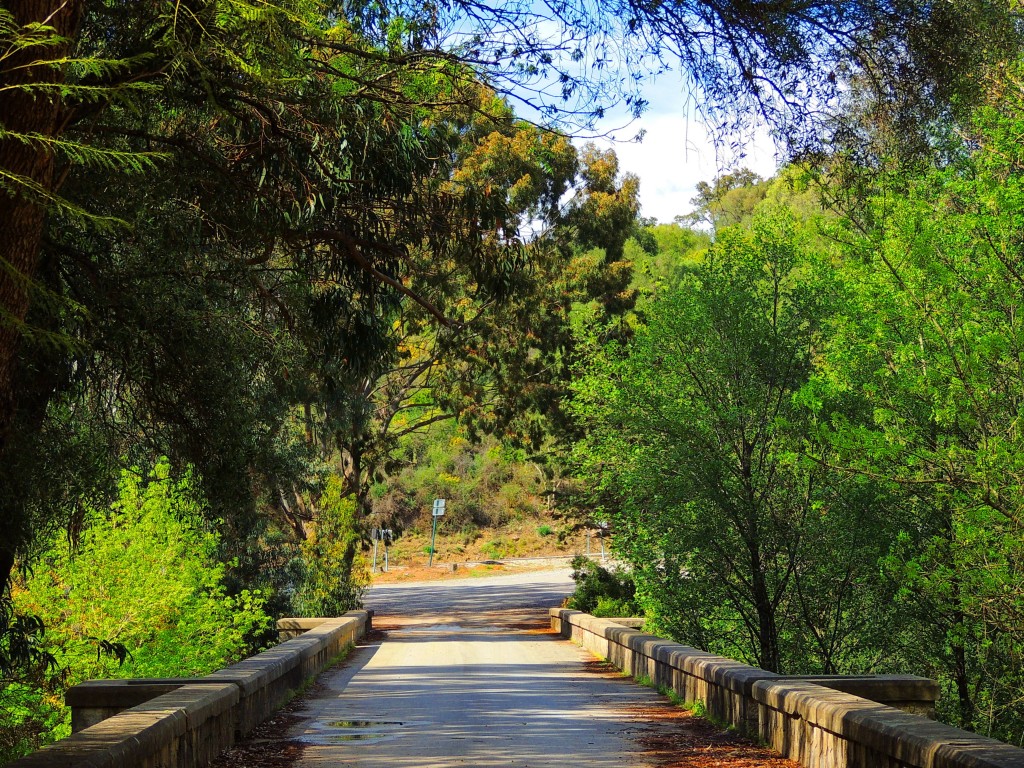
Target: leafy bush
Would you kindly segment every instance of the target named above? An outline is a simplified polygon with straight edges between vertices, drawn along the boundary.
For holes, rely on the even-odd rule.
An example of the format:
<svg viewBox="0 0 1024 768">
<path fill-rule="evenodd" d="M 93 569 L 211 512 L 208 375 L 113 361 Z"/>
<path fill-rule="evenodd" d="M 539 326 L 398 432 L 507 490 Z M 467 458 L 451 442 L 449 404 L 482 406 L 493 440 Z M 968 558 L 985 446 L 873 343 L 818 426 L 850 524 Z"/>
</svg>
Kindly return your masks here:
<svg viewBox="0 0 1024 768">
<path fill-rule="evenodd" d="M 500 538 L 485 543 L 481 548 L 484 553 L 489 559 L 496 560 L 500 559 L 505 556 L 505 541 Z"/>
<path fill-rule="evenodd" d="M 636 616 L 642 613 L 633 601 L 610 597 L 603 596 L 598 598 L 596 606 L 590 613 L 596 617 L 619 618 Z"/>
<path fill-rule="evenodd" d="M 566 607 L 595 615 L 610 617 L 615 616 L 621 617 L 643 615 L 635 601 L 635 585 L 630 574 L 619 569 L 609 570 L 583 555 L 578 555 L 571 561 L 572 577 L 576 584 L 575 592 L 566 600 Z"/>
<path fill-rule="evenodd" d="M 305 570 L 303 581 L 293 601 L 295 612 L 299 615 L 310 617 L 334 617 L 361 606 L 361 601 L 368 579 L 366 564 L 359 551 L 359 537 L 356 524 L 356 503 L 353 497 L 343 497 L 343 484 L 340 478 L 333 476 L 327 481 L 313 533 L 301 546 Z"/>
<path fill-rule="evenodd" d="M 262 594 L 252 590 L 229 595 L 224 586 L 225 566 L 216 560 L 220 537 L 197 522 L 201 503 L 188 477 L 175 481 L 166 462 L 161 462 L 147 478 L 127 471 L 122 477 L 118 502 L 109 510 L 89 510 L 90 524 L 76 549 L 60 539 L 54 541 L 27 579 L 14 583 L 13 600 L 18 614 L 40 616 L 47 629 L 40 642 L 56 661 L 56 670 L 40 670 L 33 678 L 0 685 L 0 764 L 70 733 L 70 712 L 62 703 L 65 688 L 91 678 L 194 676 L 209 673 L 252 652 L 252 641 L 270 625 Z"/>
<path fill-rule="evenodd" d="M 538 535 L 544 537 L 549 536 L 552 532 L 551 526 L 545 524 L 538 527 L 537 530 Z"/>
</svg>

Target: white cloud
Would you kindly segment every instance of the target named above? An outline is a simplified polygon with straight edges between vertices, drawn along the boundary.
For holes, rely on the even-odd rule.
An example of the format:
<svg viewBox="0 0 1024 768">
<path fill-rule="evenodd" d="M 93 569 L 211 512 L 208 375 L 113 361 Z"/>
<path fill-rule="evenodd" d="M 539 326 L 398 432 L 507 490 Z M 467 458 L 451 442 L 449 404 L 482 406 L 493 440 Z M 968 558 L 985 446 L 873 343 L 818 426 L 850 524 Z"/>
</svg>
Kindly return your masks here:
<svg viewBox="0 0 1024 768">
<path fill-rule="evenodd" d="M 644 90 L 650 105 L 649 110 L 625 129 L 615 130 L 625 122 L 621 116 L 607 117 L 597 129 L 611 131 L 618 140 L 594 139 L 594 143 L 603 148 L 613 148 L 618 156 L 621 171 L 636 174 L 640 180 L 640 196 L 643 217 L 656 217 L 660 222 L 671 222 L 675 216 L 689 212 L 692 208 L 690 202 L 699 181 L 710 181 L 721 173 L 744 166 L 767 178 L 773 175 L 777 167 L 775 144 L 766 130 L 759 130 L 746 146 L 745 156 L 738 160 L 717 153 L 708 133 L 682 95 L 682 87 L 670 76 L 662 78 Z M 624 141 L 641 130 L 646 133 L 641 144 Z"/>
</svg>

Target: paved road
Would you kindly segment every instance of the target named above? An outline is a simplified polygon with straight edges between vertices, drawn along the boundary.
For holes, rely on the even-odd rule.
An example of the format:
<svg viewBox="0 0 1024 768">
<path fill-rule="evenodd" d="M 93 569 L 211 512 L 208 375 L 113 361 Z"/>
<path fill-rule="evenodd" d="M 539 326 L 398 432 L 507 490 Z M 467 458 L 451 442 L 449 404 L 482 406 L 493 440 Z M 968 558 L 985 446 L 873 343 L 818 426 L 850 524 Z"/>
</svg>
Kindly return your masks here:
<svg viewBox="0 0 1024 768">
<path fill-rule="evenodd" d="M 447 616 L 459 616 L 465 618 L 473 614 L 494 611 L 526 611 L 546 615 L 547 609 L 560 604 L 564 598 L 572 592 L 574 586 L 567 568 L 506 575 L 459 579 L 378 585 L 369 589 L 364 600 L 366 607 L 373 609 L 379 621 L 386 623 L 400 617 L 404 619 Z"/>
<path fill-rule="evenodd" d="M 647 766 L 652 764 L 637 739 L 671 726 L 648 722 L 649 709 L 666 706 L 659 695 L 611 673 L 595 670 L 593 656 L 546 630 L 546 611 L 572 589 L 566 570 L 457 581 L 382 586 L 372 589 L 366 602 L 378 612 L 374 623 L 389 627 L 385 638 L 359 647 L 345 664 L 321 678 L 325 690 L 307 703 L 306 720 L 294 727 L 289 735 L 306 743 L 299 767 L 354 766 L 361 768 L 450 768 L 456 766 L 509 766 L 539 768 Z"/>
</svg>

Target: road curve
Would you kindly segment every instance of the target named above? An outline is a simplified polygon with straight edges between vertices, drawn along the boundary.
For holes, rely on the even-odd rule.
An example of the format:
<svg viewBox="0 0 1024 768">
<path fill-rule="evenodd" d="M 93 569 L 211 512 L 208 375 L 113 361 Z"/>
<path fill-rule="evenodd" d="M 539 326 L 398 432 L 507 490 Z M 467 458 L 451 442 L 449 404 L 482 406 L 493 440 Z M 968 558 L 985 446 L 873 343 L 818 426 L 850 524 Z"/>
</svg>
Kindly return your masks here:
<svg viewBox="0 0 1024 768">
<path fill-rule="evenodd" d="M 364 605 L 375 612 L 378 622 L 441 617 L 471 619 L 475 616 L 496 611 L 516 611 L 529 612 L 535 615 L 545 615 L 548 608 L 559 605 L 573 590 L 574 584 L 570 577 L 571 570 L 562 568 L 505 575 L 404 583 L 383 584 L 370 587 L 364 599 Z"/>
</svg>

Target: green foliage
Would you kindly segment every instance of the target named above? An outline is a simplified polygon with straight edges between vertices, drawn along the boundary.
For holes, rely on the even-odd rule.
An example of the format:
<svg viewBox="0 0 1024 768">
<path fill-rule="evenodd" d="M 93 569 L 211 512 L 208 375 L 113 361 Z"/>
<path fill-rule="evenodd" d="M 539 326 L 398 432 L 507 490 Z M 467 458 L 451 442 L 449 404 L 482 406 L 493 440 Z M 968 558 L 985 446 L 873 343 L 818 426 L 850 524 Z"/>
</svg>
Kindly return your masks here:
<svg viewBox="0 0 1024 768">
<path fill-rule="evenodd" d="M 627 241 L 625 253 L 633 264 L 633 279 L 632 286 L 649 295 L 665 289 L 675 290 L 684 276 L 697 267 L 712 239 L 705 233 L 676 224 L 659 224 L 644 227 L 639 236 L 649 238 L 649 247 L 641 247 L 639 238 Z"/>
<path fill-rule="evenodd" d="M 632 599 L 625 599 L 606 596 L 600 596 L 591 614 L 597 617 L 630 617 L 643 615 L 642 611 Z"/>
<path fill-rule="evenodd" d="M 1018 139 L 1024 126 L 1024 94 L 1020 64 L 1009 68 L 997 85 L 998 101 L 979 112 L 970 138 L 975 148 L 945 168 L 887 179 L 839 236 L 851 243 L 845 270 L 857 301 L 829 344 L 806 400 L 813 408 L 841 397 L 859 404 L 853 412 L 828 419 L 829 437 L 847 467 L 889 480 L 899 488 L 899 533 L 882 567 L 898 588 L 898 604 L 917 630 L 910 659 L 943 681 L 943 719 L 1017 742 L 1024 731 L 1023 677 L 1024 631 L 1021 624 L 1022 500 L 1024 496 L 1024 446 L 1019 428 L 1024 330 L 1020 320 L 1022 214 L 1024 210 L 1024 159 Z"/>
<path fill-rule="evenodd" d="M 107 510 L 89 510 L 91 524 L 76 547 L 56 538 L 28 577 L 15 585 L 13 599 L 19 613 L 41 616 L 47 630 L 40 643 L 55 658 L 56 670 L 41 670 L 23 682 L 6 681 L 0 690 L 5 720 L 0 730 L 7 758 L 69 734 L 69 711 L 62 705 L 63 688 L 91 678 L 192 676 L 206 674 L 243 657 L 253 650 L 253 641 L 271 625 L 258 592 L 227 593 L 224 586 L 225 566 L 217 562 L 218 535 L 203 525 L 195 483 L 188 477 L 173 479 L 167 462 L 160 462 L 146 478 L 135 472 L 123 473 L 117 502 Z"/>
<path fill-rule="evenodd" d="M 587 145 L 579 155 L 573 194 L 556 210 L 526 251 L 531 279 L 518 281 L 515 299 L 478 318 L 468 329 L 473 333 L 466 341 L 465 359 L 478 364 L 476 377 L 450 377 L 466 369 L 454 368 L 443 372 L 438 390 L 473 438 L 481 434 L 497 434 L 507 443 L 527 450 L 534 461 L 547 461 L 573 429 L 564 410 L 572 364 L 578 352 L 570 329 L 572 313 L 582 304 L 591 307 L 609 333 L 628 335 L 627 317 L 639 294 L 631 285 L 633 267 L 626 255 L 628 241 L 637 231 L 639 181 L 634 175 L 621 172 L 616 154 Z"/>
<path fill-rule="evenodd" d="M 587 557 L 580 555 L 573 558 L 571 563 L 572 577 L 576 584 L 575 590 L 565 603 L 567 608 L 582 611 L 596 616 L 623 617 L 643 615 L 634 600 L 636 588 L 632 578 L 628 572 L 617 569 L 609 570 Z"/>
<path fill-rule="evenodd" d="M 627 344 L 604 344 L 582 316 L 578 326 L 592 356 L 576 386 L 575 413 L 590 434 L 575 453 L 596 507 L 616 523 L 615 549 L 632 564 L 638 597 L 655 629 L 704 648 L 793 671 L 900 671 L 935 676 L 944 690 L 939 710 L 943 720 L 1017 743 L 1024 729 L 1021 607 L 1024 471 L 1019 425 L 1024 337 L 1020 319 L 1023 158 L 1018 137 L 1024 129 L 1024 75 L 1016 64 L 992 80 L 991 105 L 978 111 L 966 144 L 946 153 L 943 167 L 874 175 L 866 195 L 841 218 L 820 215 L 798 170 L 760 186 L 764 197 L 743 229 L 721 228 L 709 253 L 670 290 L 655 292 L 635 338 Z"/>
<path fill-rule="evenodd" d="M 331 476 L 321 497 L 314 530 L 301 548 L 305 570 L 300 587 L 292 601 L 296 615 L 314 617 L 336 617 L 361 606 L 361 597 L 368 580 L 366 565 L 358 555 L 360 535 L 356 517 L 357 508 L 355 498 L 344 496 L 342 480 Z"/>
<path fill-rule="evenodd" d="M 655 627 L 684 642 L 751 661 L 767 669 L 812 668 L 828 672 L 863 661 L 863 648 L 882 621 L 862 627 L 862 610 L 880 605 L 875 565 L 885 546 L 884 521 L 875 510 L 876 493 L 870 484 L 829 474 L 821 464 L 801 456 L 811 427 L 811 415 L 793 401 L 809 377 L 828 316 L 844 299 L 827 261 L 812 251 L 810 234 L 778 203 L 765 203 L 757 210 L 750 229 L 723 229 L 697 269 L 645 307 L 646 323 L 627 347 L 599 346 L 576 388 L 575 410 L 590 435 L 577 445 L 576 458 L 596 496 L 591 500 L 616 522 L 615 549 L 631 563 L 640 601 Z M 827 599 L 822 591 L 832 582 L 839 586 Z"/>
<path fill-rule="evenodd" d="M 448 530 L 459 530 L 467 545 L 477 538 L 480 527 L 497 527 L 516 519 L 529 518 L 540 511 L 547 478 L 535 465 L 517 460 L 516 451 L 506 450 L 491 436 L 476 444 L 466 439 L 464 431 L 452 421 L 435 424 L 421 433 L 411 434 L 402 440 L 392 458 L 394 469 L 386 492 L 374 502 L 374 517 L 401 529 L 416 526 L 423 532 L 430 532 L 429 510 L 434 498 L 447 498 L 446 513 L 442 521 Z"/>
<path fill-rule="evenodd" d="M 484 553 L 489 559 L 496 560 L 500 559 L 506 556 L 505 542 L 499 538 L 491 541 L 486 542 L 481 548 Z"/>
<path fill-rule="evenodd" d="M 27 315 L 6 317 L 22 336 L 13 384 L 0 380 L 0 401 L 19 404 L 12 423 L 0 412 L 0 525 L 0 579 L 16 560 L 28 563 L 66 521 L 78 536 L 82 503 L 101 504 L 124 465 L 165 454 L 192 473 L 207 502 L 202 512 L 216 529 L 229 592 L 260 587 L 272 612 L 333 612 L 358 601 L 359 584 L 348 584 L 356 546 L 347 532 L 413 506 L 374 487 L 403 459 L 392 455 L 399 439 L 463 411 L 467 420 L 497 428 L 518 417 L 517 408 L 480 409 L 473 402 L 500 388 L 512 403 L 549 368 L 517 329 L 533 321 L 533 339 L 553 337 L 562 316 L 526 319 L 540 293 L 562 308 L 563 292 L 613 301 L 626 268 L 613 253 L 614 271 L 589 262 L 552 289 L 550 277 L 577 254 L 568 232 L 579 223 L 591 229 L 585 248 L 620 249 L 636 213 L 636 181 L 618 179 L 614 154 L 590 150 L 581 175 L 578 153 L 568 137 L 516 120 L 507 104 L 454 56 L 424 48 L 419 36 L 432 22 L 362 16 L 304 0 L 269 5 L 162 2 L 121 6 L 75 1 L 64 6 L 83 15 L 54 70 L 62 82 L 8 82 L 10 61 L 0 61 L 0 91 L 54 91 L 61 125 L 51 133 L 0 128 L 0 151 L 16 146 L 25 155 L 56 153 L 61 199 L 41 187 L 38 193 L 51 204 L 40 249 L 20 268 L 0 252 L 0 274 L 32 293 Z M 510 470 L 497 459 L 479 499 L 457 469 L 441 472 L 414 495 L 452 497 L 455 523 L 504 521 L 537 509 L 532 467 Z M 24 49 L 57 43 L 53 29 L 21 27 L 5 13 L 0 38 Z M 520 231 L 535 220 L 554 230 L 537 249 L 527 249 Z M 317 526 L 338 532 L 344 548 L 334 571 Z M 510 354 L 503 371 L 479 351 L 501 335 Z M 0 644 L 27 640 L 3 623 Z M 0 338 L 0 373 L 15 349 Z M 550 402 L 534 402 L 533 426 Z M 347 495 L 356 501 L 351 514 L 337 505 Z M 337 472 L 343 488 L 328 487 Z"/>
<path fill-rule="evenodd" d="M 702 181 L 697 184 L 697 196 L 690 201 L 696 208 L 691 214 L 681 217 L 683 222 L 709 227 L 713 232 L 732 226 L 749 224 L 757 206 L 765 197 L 768 185 L 764 179 L 748 169 L 740 170 L 718 176 L 711 184 Z"/>
</svg>

